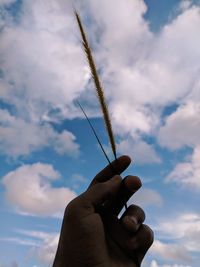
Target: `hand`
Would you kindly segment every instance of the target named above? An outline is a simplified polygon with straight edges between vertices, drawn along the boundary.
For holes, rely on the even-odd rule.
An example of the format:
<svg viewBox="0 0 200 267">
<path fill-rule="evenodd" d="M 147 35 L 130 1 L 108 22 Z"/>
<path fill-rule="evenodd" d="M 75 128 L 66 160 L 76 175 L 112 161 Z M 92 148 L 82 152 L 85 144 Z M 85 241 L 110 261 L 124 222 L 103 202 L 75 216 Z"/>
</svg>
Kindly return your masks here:
<svg viewBox="0 0 200 267">
<path fill-rule="evenodd" d="M 143 224 L 145 217 L 143 210 L 139 207 L 134 205 L 129 206 L 119 220 L 118 215 L 127 201 L 141 186 L 141 182 L 139 178 L 135 176 L 127 176 L 124 180 L 118 175 L 113 176 L 113 172 L 109 165 L 95 177 L 86 191 L 69 203 L 66 209 L 63 221 L 58 248 L 54 262 L 53 267 L 139 267 L 147 251 L 153 242 L 153 232 L 149 227 Z M 113 162 L 112 165 L 115 171 L 120 174 L 130 165 L 130 157 L 123 156 Z"/>
</svg>

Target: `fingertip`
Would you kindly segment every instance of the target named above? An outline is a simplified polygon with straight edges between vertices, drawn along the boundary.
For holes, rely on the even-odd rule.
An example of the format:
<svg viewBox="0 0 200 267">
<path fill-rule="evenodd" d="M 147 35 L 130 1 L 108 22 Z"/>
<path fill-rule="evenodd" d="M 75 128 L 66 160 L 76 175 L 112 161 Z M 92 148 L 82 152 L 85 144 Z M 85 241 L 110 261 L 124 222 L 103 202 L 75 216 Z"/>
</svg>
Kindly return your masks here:
<svg viewBox="0 0 200 267">
<path fill-rule="evenodd" d="M 112 178 L 115 173 L 120 174 L 127 169 L 131 162 L 131 160 L 129 156 L 125 155 L 123 155 L 113 161 L 97 174 L 92 181 L 89 187 L 100 182 L 104 182 L 107 181 Z"/>
<path fill-rule="evenodd" d="M 129 165 L 130 164 L 132 160 L 131 160 L 130 156 L 126 155 L 123 155 L 119 157 L 118 156 L 117 161 L 119 161 L 125 163 Z"/>
<path fill-rule="evenodd" d="M 136 218 L 129 216 L 124 216 L 122 219 L 122 224 L 130 233 L 134 233 L 138 230 L 140 225 L 138 223 L 136 219 Z"/>
<path fill-rule="evenodd" d="M 131 158 L 127 155 L 122 155 L 112 162 L 113 165 L 120 173 L 127 169 L 131 163 Z"/>
<path fill-rule="evenodd" d="M 132 192 L 136 192 L 140 188 L 142 187 L 142 183 L 139 177 L 135 176 L 129 176 L 125 177 L 124 181 L 126 188 L 127 188 Z"/>
</svg>

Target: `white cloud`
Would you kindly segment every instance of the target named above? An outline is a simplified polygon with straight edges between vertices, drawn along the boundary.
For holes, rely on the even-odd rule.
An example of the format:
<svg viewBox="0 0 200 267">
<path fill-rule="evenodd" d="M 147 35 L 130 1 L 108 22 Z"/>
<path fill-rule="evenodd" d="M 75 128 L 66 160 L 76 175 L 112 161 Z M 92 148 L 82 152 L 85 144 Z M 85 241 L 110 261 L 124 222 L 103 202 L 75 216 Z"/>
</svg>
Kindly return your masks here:
<svg viewBox="0 0 200 267">
<path fill-rule="evenodd" d="M 177 149 L 186 146 L 194 147 L 200 144 L 200 140 L 199 136 L 200 130 L 200 102 L 188 102 L 182 105 L 173 113 L 167 119 L 164 126 L 161 127 L 159 134 L 159 140 L 160 144 L 167 147 L 171 149 Z"/>
<path fill-rule="evenodd" d="M 157 34 L 151 32 L 143 16 L 147 10 L 145 3 L 138 0 L 126 2 L 122 0 L 116 1 L 106 1 L 88 0 L 83 3 L 79 0 L 77 3 L 83 16 L 90 17 L 93 22 L 86 28 L 95 50 L 95 57 L 102 74 L 113 122 L 115 132 L 125 139 L 129 134 L 131 143 L 140 138 L 143 145 L 140 146 L 139 154 L 145 150 L 149 151 L 150 157 L 154 163 L 160 161 L 152 147 L 142 141 L 144 135 L 156 135 L 159 127 L 163 108 L 173 103 L 197 102 L 199 98 L 199 87 L 200 81 L 199 77 L 200 55 L 199 49 L 200 43 L 199 29 L 200 21 L 200 8 L 196 5 L 191 6 L 185 1 L 180 13 Z M 94 104 L 93 98 L 88 98 L 88 91 L 92 93 L 93 88 L 88 87 L 88 71 L 79 40 L 80 36 L 69 2 L 58 1 L 52 0 L 45 4 L 40 1 L 23 1 L 21 16 L 17 25 L 10 20 L 6 21 L 6 25 L 1 33 L 0 55 L 2 59 L 0 67 L 2 71 L 0 97 L 11 104 L 15 105 L 19 119 L 27 118 L 32 122 L 43 122 L 47 120 L 59 120 L 63 118 L 73 118 L 80 116 L 80 112 L 73 106 L 73 100 L 80 95 L 83 99 L 87 99 L 90 104 Z M 173 140 L 168 146 L 184 146 L 178 139 L 177 145 Z M 188 141 L 190 145 L 192 138 L 190 137 Z M 62 145 L 56 150 L 61 151 Z M 112 11 L 115 5 L 115 12 Z M 188 135 L 191 132 L 187 129 Z"/>
<path fill-rule="evenodd" d="M 151 263 L 150 267 L 192 267 L 188 265 L 187 266 L 185 265 L 174 264 L 170 265 L 168 264 L 160 265 L 156 262 L 158 261 L 153 260 Z"/>
<path fill-rule="evenodd" d="M 16 237 L 7 237 L 5 238 L 0 238 L 1 241 L 12 243 L 23 246 L 29 246 L 34 247 L 39 245 L 33 240 L 29 239 L 24 239 Z"/>
<path fill-rule="evenodd" d="M 159 157 L 152 146 L 144 142 L 143 136 L 156 136 L 160 126 L 162 110 L 169 105 L 176 103 L 179 107 L 166 121 L 159 132 L 159 143 L 171 149 L 175 149 L 187 146 L 195 147 L 195 154 L 199 149 L 199 104 L 200 96 L 199 92 L 200 84 L 199 72 L 200 62 L 200 37 L 199 33 L 200 17 L 200 8 L 194 5 L 190 6 L 187 1 L 181 1 L 182 9 L 179 15 L 171 22 L 155 34 L 150 31 L 148 25 L 143 16 L 147 9 L 143 0 L 129 1 L 117 0 L 87 0 L 79 1 L 81 13 L 85 15 L 86 21 L 89 16 L 92 22 L 88 27 L 87 31 L 95 49 L 95 56 L 103 78 L 112 118 L 115 132 L 123 139 L 130 135 L 129 141 L 122 141 L 123 146 L 131 152 L 131 148 L 135 145 L 137 161 L 159 163 Z M 26 155 L 35 150 L 45 146 L 53 140 L 55 150 L 61 154 L 64 150 L 71 151 L 75 140 L 68 132 L 56 133 L 45 121 L 75 118 L 81 115 L 73 105 L 73 100 L 80 95 L 86 100 L 94 88 L 87 88 L 88 82 L 88 71 L 80 44 L 77 26 L 70 8 L 70 1 L 52 0 L 46 2 L 36 1 L 23 1 L 22 10 L 18 23 L 14 24 L 9 16 L 3 23 L 4 29 L 1 33 L 0 53 L 2 74 L 0 78 L 0 98 L 16 107 L 15 117 L 4 114 L 7 125 L 1 125 L 1 149 L 5 150 L 7 154 Z M 46 171 L 46 165 L 44 173 L 39 174 L 40 165 L 36 164 L 28 166 L 26 165 L 7 175 L 8 183 L 7 194 L 12 202 L 16 201 L 23 212 L 51 215 L 64 207 L 60 204 L 56 207 L 58 200 L 54 193 L 69 196 L 70 192 L 60 188 L 54 189 L 47 178 L 42 177 Z M 183 177 L 188 179 L 191 168 L 193 177 L 198 177 L 198 164 L 193 155 L 190 160 L 180 164 L 187 164 L 174 170 L 173 179 L 177 180 L 177 171 L 182 170 Z M 161 255 L 166 248 L 169 254 L 168 247 L 157 242 L 157 249 Z M 30 192 L 31 200 L 24 203 L 24 198 L 29 200 L 25 192 L 21 190 L 25 186 Z M 49 194 L 55 198 L 51 211 L 45 200 L 50 201 Z M 17 195 L 18 183 L 23 185 L 20 191 L 21 195 Z M 49 176 L 54 175 L 56 170 L 50 169 Z M 0 4 L 12 1 L 2 0 Z M 88 102 L 93 104 L 93 99 L 89 98 Z M 178 248 L 174 247 L 175 252 L 179 254 Z M 41 207 L 37 204 L 40 197 Z M 35 197 L 32 186 L 37 193 Z M 193 239 L 199 235 L 195 232 Z M 17 145 L 16 137 L 20 139 Z M 198 183 L 194 178 L 193 184 Z M 91 110 L 90 114 L 95 115 Z M 50 139 L 45 140 L 44 136 Z"/>
<path fill-rule="evenodd" d="M 129 204 L 133 204 L 131 203 L 144 207 L 153 205 L 156 206 L 162 206 L 163 202 L 163 200 L 160 194 L 154 190 L 145 188 L 141 188 L 140 190 L 133 195 L 129 201 Z"/>
<path fill-rule="evenodd" d="M 15 237 L 11 238 L 8 238 L 0 239 L 7 242 L 16 243 L 17 245 L 24 246 L 28 246 L 30 249 L 30 255 L 31 255 L 42 263 L 49 266 L 52 266 L 55 255 L 57 249 L 59 238 L 59 233 L 50 233 L 38 231 L 30 230 L 17 230 L 17 233 L 19 233 L 23 236 L 20 238 Z M 7 266 L 8 265 L 5 266 L 0 264 L 0 267 L 16 267 L 19 265 L 14 265 L 14 261 L 11 265 Z"/>
<path fill-rule="evenodd" d="M 191 257 L 188 253 L 187 249 L 182 245 L 173 243 L 164 243 L 158 240 L 155 240 L 150 250 L 152 254 L 158 256 L 167 261 L 173 261 L 184 262 L 189 262 L 191 261 Z"/>
<path fill-rule="evenodd" d="M 188 251 L 195 252 L 200 252 L 200 216 L 199 214 L 191 213 L 187 213 L 171 218 L 167 218 L 164 220 L 160 221 L 160 222 L 156 228 L 155 228 L 158 234 L 158 235 L 162 236 L 167 239 L 171 239 L 176 240 L 181 244 L 182 243 Z"/>
<path fill-rule="evenodd" d="M 134 162 L 140 164 L 146 164 L 157 163 L 161 163 L 161 160 L 159 156 L 156 152 L 153 147 L 153 145 L 151 145 L 142 140 L 134 140 L 130 138 L 128 138 L 126 139 L 121 141 L 118 145 L 118 151 L 123 154 L 127 154 L 130 155 Z"/>
<path fill-rule="evenodd" d="M 13 261 L 13 262 L 7 265 L 8 264 L 1 264 L 0 262 L 0 267 L 18 267 L 19 266 L 17 262 L 15 261 Z"/>
<path fill-rule="evenodd" d="M 35 241 L 33 242 L 37 241 L 37 246 L 33 246 L 33 248 L 32 250 L 34 255 L 39 261 L 48 265 L 48 266 L 52 266 L 55 255 L 57 249 L 59 238 L 59 233 L 51 233 L 35 231 L 28 231 L 20 230 L 22 231 L 18 231 L 26 237 L 31 238 Z"/>
<path fill-rule="evenodd" d="M 182 0 L 180 4 L 179 9 L 180 11 L 184 11 L 190 8 L 192 4 L 192 1 L 188 0 Z"/>
<path fill-rule="evenodd" d="M 196 190 L 200 191 L 200 146 L 199 146 L 194 149 L 194 152 L 190 159 L 189 158 L 186 162 L 178 163 L 172 171 L 168 174 L 166 178 L 166 182 L 174 182 L 188 189 L 189 187 L 196 191 Z"/>
<path fill-rule="evenodd" d="M 0 5 L 9 5 L 17 1 L 15 0 L 0 0 Z"/>
<path fill-rule="evenodd" d="M 193 266 L 198 266 L 199 261 L 200 243 L 200 214 L 196 213 L 182 213 L 182 214 L 171 216 L 173 215 L 168 215 L 162 218 L 163 219 L 159 218 L 157 226 L 154 227 L 154 234 L 161 240 L 156 240 L 150 250 L 150 252 L 154 258 L 158 259 L 168 267 L 175 266 L 189 265 Z M 157 265 L 162 267 L 164 265 Z"/>
<path fill-rule="evenodd" d="M 149 36 L 149 31 L 146 23 L 142 18 L 142 10 L 138 9 L 138 16 L 130 18 L 129 23 L 125 15 L 119 21 L 117 12 L 112 12 L 112 18 L 114 22 L 116 19 L 121 26 L 117 27 L 119 32 L 125 35 L 128 33 L 129 38 L 125 41 L 113 44 L 109 46 L 109 42 L 103 39 L 104 35 L 108 36 L 112 41 L 115 24 L 104 28 L 102 42 L 107 43 L 106 49 L 112 50 L 117 48 L 117 56 L 112 56 L 111 52 L 107 55 L 109 68 L 105 68 L 105 77 L 111 81 L 108 85 L 109 94 L 117 107 L 127 106 L 126 113 L 126 126 L 129 119 L 131 124 L 132 120 L 137 120 L 139 116 L 134 116 L 136 109 L 144 110 L 142 114 L 148 123 L 148 126 L 151 130 L 155 125 L 152 121 L 148 121 L 148 116 L 155 107 L 168 105 L 169 103 L 178 101 L 183 98 L 194 89 L 192 85 L 195 80 L 195 84 L 199 79 L 198 72 L 200 55 L 197 44 L 200 44 L 200 39 L 197 35 L 200 22 L 199 8 L 195 6 L 185 11 L 176 18 L 168 25 L 164 27 L 159 35 L 151 35 L 151 38 L 145 38 L 144 35 Z M 139 1 L 129 2 L 129 9 L 127 3 L 123 3 L 127 13 L 135 14 L 135 8 Z M 141 46 L 139 37 L 134 36 L 138 32 L 141 34 L 142 40 L 147 46 Z M 124 61 L 117 65 L 116 62 L 120 57 L 123 54 Z M 121 0 L 114 4 L 119 8 L 123 5 Z M 122 26 L 124 22 L 131 24 L 126 28 Z M 112 0 L 107 5 L 109 10 L 112 4 Z M 102 20 L 110 22 L 105 15 Z M 146 25 L 144 33 L 141 24 Z M 120 125 L 124 126 L 124 121 L 122 120 Z M 127 46 L 132 47 L 132 49 L 126 49 Z M 110 76 L 107 74 L 110 70 Z M 118 111 L 116 108 L 114 113 Z"/>
<path fill-rule="evenodd" d="M 35 123 L 26 121 L 20 118 L 10 115 L 8 111 L 0 109 L 0 115 L 1 119 L 0 126 L 0 143 L 1 153 L 8 155 L 13 158 L 23 155 L 27 155 L 36 150 L 40 150 L 45 147 L 52 146 L 58 153 L 63 154 L 68 154 L 71 156 L 77 156 L 79 153 L 79 145 L 75 141 L 75 136 L 71 133 L 66 130 L 59 134 L 47 123 L 42 125 Z"/>
<path fill-rule="evenodd" d="M 28 214 L 40 216 L 57 216 L 63 213 L 64 209 L 70 200 L 71 201 L 77 195 L 72 191 L 68 188 L 55 188 L 50 184 L 54 181 L 60 178 L 60 175 L 51 165 L 38 163 L 31 165 L 26 165 L 22 166 L 3 177 L 3 183 L 5 187 L 5 192 L 7 200 L 19 211 L 23 213 Z"/>
<path fill-rule="evenodd" d="M 59 239 L 59 234 L 54 234 L 56 235 L 50 235 L 46 238 L 44 240 L 42 245 L 37 251 L 37 256 L 39 259 L 41 261 L 48 264 L 52 265 L 54 260 L 57 247 Z"/>
<path fill-rule="evenodd" d="M 98 37 L 97 51 L 96 52 L 98 61 L 102 68 L 102 74 L 104 81 L 107 94 L 110 100 L 110 108 L 113 120 L 115 132 L 125 139 L 128 133 L 134 139 L 144 135 L 156 135 L 160 124 L 162 109 L 174 103 L 180 104 L 187 101 L 196 102 L 199 97 L 199 69 L 200 55 L 199 51 L 200 39 L 198 32 L 200 23 L 200 7 L 193 5 L 183 9 L 169 24 L 162 28 L 159 34 L 155 34 L 151 33 L 146 22 L 143 18 L 146 8 L 143 1 L 133 1 L 128 3 L 121 1 L 112 1 L 101 1 L 100 5 L 98 1 L 89 1 L 91 10 L 90 15 L 95 14 L 94 21 L 97 23 L 94 28 L 92 24 L 90 36 L 94 36 L 98 29 L 101 34 Z M 117 12 L 110 12 L 114 4 Z M 124 14 L 128 15 L 129 21 Z M 115 36 L 116 28 L 118 29 Z"/>
<path fill-rule="evenodd" d="M 72 133 L 65 130 L 60 134 L 58 134 L 58 136 L 55 141 L 55 150 L 60 154 L 68 154 L 72 156 L 72 157 L 76 157 L 79 153 L 79 145 L 76 143 L 75 142 L 76 138 Z"/>
<path fill-rule="evenodd" d="M 3 80 L 5 89 L 2 96 L 7 101 L 16 105 L 18 109 L 22 114 L 25 109 L 29 116 L 33 116 L 40 117 L 53 108 L 63 108 L 68 106 L 77 95 L 83 90 L 86 83 L 85 76 L 86 71 L 84 67 L 84 56 L 82 52 L 81 47 L 76 36 L 77 30 L 73 16 L 72 18 L 73 11 L 70 15 L 69 4 L 64 5 L 61 1 L 55 1 L 51 0 L 46 4 L 39 1 L 32 2 L 28 1 L 23 2 L 20 23 L 16 25 L 9 23 L 1 34 L 0 54 L 2 59 L 0 68 L 3 70 Z M 68 109 L 68 116 L 70 118 L 69 107 Z"/>
</svg>

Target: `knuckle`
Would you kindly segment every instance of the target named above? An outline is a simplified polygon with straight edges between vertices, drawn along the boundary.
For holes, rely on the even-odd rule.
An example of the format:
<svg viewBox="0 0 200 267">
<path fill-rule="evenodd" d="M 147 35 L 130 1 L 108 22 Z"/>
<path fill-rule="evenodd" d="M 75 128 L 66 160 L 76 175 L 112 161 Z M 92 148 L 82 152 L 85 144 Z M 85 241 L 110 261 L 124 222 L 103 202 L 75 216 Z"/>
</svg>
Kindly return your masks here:
<svg viewBox="0 0 200 267">
<path fill-rule="evenodd" d="M 136 205 L 133 205 L 133 204 L 129 206 L 128 210 L 128 214 L 135 216 L 137 216 L 138 222 L 139 223 L 143 223 L 145 220 L 146 216 L 144 210 L 140 207 Z"/>
<path fill-rule="evenodd" d="M 75 217 L 77 212 L 78 202 L 78 198 L 76 198 L 74 199 L 68 203 L 68 204 L 65 209 L 64 214 L 65 219 L 67 216 L 67 218 L 71 217 Z"/>
</svg>

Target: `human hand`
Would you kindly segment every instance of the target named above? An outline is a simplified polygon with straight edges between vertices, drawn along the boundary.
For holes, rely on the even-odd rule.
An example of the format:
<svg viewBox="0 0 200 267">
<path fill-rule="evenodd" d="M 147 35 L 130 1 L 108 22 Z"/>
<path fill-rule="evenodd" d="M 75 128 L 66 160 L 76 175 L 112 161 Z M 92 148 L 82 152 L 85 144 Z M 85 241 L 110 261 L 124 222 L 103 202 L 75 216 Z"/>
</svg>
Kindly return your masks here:
<svg viewBox="0 0 200 267">
<path fill-rule="evenodd" d="M 86 191 L 82 194 L 70 202 L 66 208 L 61 231 L 59 243 L 53 267 L 139 267 L 147 251 L 153 242 L 153 232 L 149 227 L 143 224 L 145 217 L 144 211 L 138 206 L 132 205 L 124 212 L 119 220 L 118 215 L 127 201 L 141 186 L 141 182 L 139 178 L 135 176 L 128 176 L 123 179 L 118 175 L 113 176 L 113 172 L 109 165 L 98 174 L 97 174 Z M 127 156 L 122 156 L 113 162 L 112 165 L 116 172 L 120 174 L 130 165 L 130 158 Z"/>
</svg>

